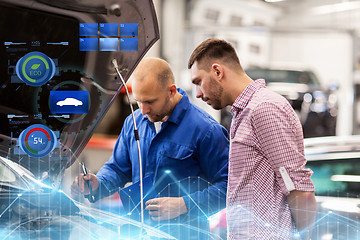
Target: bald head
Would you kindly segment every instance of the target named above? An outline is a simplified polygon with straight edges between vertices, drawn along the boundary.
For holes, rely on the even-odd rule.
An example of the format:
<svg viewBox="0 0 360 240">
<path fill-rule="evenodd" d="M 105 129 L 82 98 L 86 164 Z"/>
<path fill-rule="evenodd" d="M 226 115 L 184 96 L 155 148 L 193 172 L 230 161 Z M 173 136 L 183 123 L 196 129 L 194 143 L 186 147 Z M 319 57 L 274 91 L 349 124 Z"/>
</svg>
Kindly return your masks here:
<svg viewBox="0 0 360 240">
<path fill-rule="evenodd" d="M 175 79 L 172 71 L 169 64 L 165 61 L 159 58 L 154 58 L 150 57 L 152 58 L 146 58 L 141 61 L 138 65 L 133 74 L 132 81 L 142 82 L 145 80 L 150 79 L 154 79 L 157 83 L 159 87 L 164 88 L 165 88 L 170 85 L 175 83 Z"/>
<path fill-rule="evenodd" d="M 145 58 L 138 65 L 131 77 L 132 89 L 134 99 L 136 100 L 143 115 L 147 115 L 148 119 L 152 122 L 161 121 L 165 121 L 168 119 L 176 105 L 180 100 L 182 96 L 178 91 L 174 83 L 174 76 L 168 63 L 162 59 L 156 58 Z"/>
</svg>

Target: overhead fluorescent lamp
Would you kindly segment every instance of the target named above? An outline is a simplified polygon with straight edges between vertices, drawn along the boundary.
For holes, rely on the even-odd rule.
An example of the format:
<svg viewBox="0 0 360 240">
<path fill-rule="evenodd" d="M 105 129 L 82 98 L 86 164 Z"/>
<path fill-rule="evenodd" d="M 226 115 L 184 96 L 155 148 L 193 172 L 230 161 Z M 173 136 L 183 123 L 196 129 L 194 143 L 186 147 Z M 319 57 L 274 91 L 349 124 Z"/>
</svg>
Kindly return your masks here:
<svg viewBox="0 0 360 240">
<path fill-rule="evenodd" d="M 357 2 L 353 1 L 354 2 L 345 2 L 333 4 L 325 5 L 317 7 L 312 8 L 310 11 L 312 14 L 317 15 L 329 14 L 339 12 L 355 10 L 360 9 L 360 2 L 356 1 Z"/>
<path fill-rule="evenodd" d="M 331 180 L 333 181 L 350 182 L 360 182 L 360 175 L 333 175 L 332 177 L 331 175 Z"/>
<path fill-rule="evenodd" d="M 285 1 L 283 0 L 265 0 L 265 2 L 267 2 L 271 3 Z"/>
</svg>

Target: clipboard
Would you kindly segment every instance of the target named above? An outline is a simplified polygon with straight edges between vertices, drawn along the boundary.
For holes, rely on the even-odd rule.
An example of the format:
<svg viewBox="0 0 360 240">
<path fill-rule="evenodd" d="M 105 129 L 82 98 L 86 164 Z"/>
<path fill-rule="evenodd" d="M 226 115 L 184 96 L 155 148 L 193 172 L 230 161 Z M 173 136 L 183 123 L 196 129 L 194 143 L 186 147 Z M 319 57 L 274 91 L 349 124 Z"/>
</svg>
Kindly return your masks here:
<svg viewBox="0 0 360 240">
<path fill-rule="evenodd" d="M 140 183 L 139 181 L 135 183 L 134 183 L 129 186 L 119 190 L 118 193 L 122 202 L 123 207 L 129 217 L 137 220 L 140 219 L 141 215 L 140 196 Z M 145 203 L 149 200 L 156 197 L 157 195 L 156 191 L 153 185 L 153 183 L 150 177 L 148 176 L 143 179 L 143 191 L 144 201 L 143 199 L 144 207 L 145 210 Z M 150 218 L 149 212 L 144 210 L 144 217 L 149 218 Z"/>
</svg>

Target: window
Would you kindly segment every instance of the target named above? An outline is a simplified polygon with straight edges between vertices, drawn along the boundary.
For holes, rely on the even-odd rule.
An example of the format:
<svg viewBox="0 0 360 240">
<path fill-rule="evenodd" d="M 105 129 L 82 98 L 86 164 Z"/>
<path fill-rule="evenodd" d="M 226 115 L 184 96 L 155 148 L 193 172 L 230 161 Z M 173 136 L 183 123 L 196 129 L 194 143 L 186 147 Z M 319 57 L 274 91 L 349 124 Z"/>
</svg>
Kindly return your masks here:
<svg viewBox="0 0 360 240">
<path fill-rule="evenodd" d="M 218 18 L 219 18 L 220 12 L 217 10 L 211 9 L 207 9 L 205 12 L 205 17 L 208 21 L 209 20 L 214 23 L 217 22 Z"/>
<path fill-rule="evenodd" d="M 242 22 L 243 18 L 239 16 L 232 15 L 230 21 L 230 25 L 233 26 L 242 26 L 243 24 Z"/>
</svg>

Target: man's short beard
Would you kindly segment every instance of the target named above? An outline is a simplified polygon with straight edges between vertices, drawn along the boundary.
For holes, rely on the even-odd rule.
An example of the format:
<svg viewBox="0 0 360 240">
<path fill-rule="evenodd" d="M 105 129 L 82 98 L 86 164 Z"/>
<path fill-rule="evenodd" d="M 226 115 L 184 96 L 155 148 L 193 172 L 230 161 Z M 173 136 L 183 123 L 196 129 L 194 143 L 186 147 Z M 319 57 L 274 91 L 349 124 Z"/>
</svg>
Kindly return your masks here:
<svg viewBox="0 0 360 240">
<path fill-rule="evenodd" d="M 222 97 L 224 88 L 217 82 L 215 78 L 211 77 L 210 78 L 210 84 L 213 88 L 214 86 L 214 91 L 210 90 L 212 91 L 209 93 L 212 98 L 210 99 L 212 102 L 211 106 L 216 110 L 219 110 L 223 108 L 221 102 Z"/>
<path fill-rule="evenodd" d="M 170 100 L 170 98 L 168 95 L 166 98 L 166 102 L 164 106 L 167 108 L 168 108 L 166 112 L 167 113 L 164 113 L 158 114 L 154 116 L 155 118 L 156 119 L 151 119 L 148 117 L 151 122 L 157 122 L 163 120 L 165 116 L 172 114 L 170 113 L 172 108 Z"/>
</svg>

